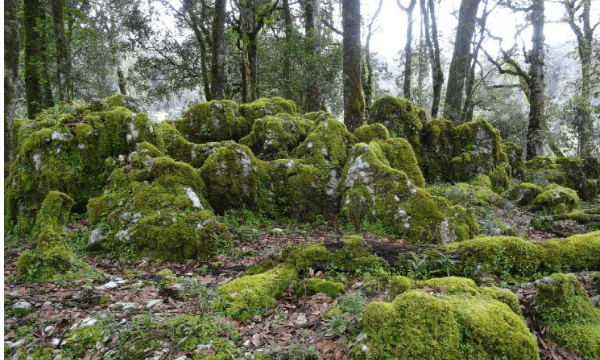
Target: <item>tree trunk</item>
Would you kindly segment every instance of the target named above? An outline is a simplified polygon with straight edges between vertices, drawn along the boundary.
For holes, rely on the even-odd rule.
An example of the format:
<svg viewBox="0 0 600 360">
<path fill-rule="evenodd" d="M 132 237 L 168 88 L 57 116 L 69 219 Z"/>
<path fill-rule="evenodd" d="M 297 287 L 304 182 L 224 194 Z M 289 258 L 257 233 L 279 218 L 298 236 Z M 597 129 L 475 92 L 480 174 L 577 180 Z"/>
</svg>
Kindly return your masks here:
<svg viewBox="0 0 600 360">
<path fill-rule="evenodd" d="M 25 61 L 24 65 L 27 114 L 29 119 L 34 119 L 37 114 L 41 111 L 44 101 L 44 96 L 42 86 L 42 62 L 43 30 L 39 28 L 43 14 L 44 9 L 41 0 L 24 0 L 24 25 Z"/>
<path fill-rule="evenodd" d="M 316 23 L 319 16 L 319 5 L 318 1 L 312 0 L 305 0 L 305 37 L 307 44 L 307 52 L 314 55 L 318 50 L 318 39 L 319 35 Z M 308 77 L 308 83 L 306 95 L 307 102 L 307 106 L 306 110 L 309 112 L 320 110 L 318 79 L 318 69 L 317 69 L 314 61 L 310 60 L 308 63 L 307 73 Z"/>
<path fill-rule="evenodd" d="M 291 63 L 290 54 L 290 46 L 292 39 L 293 26 L 291 13 L 289 5 L 289 0 L 283 0 L 283 10 L 285 29 L 285 48 L 283 56 L 283 60 L 282 89 L 282 93 L 284 98 L 288 99 L 292 98 L 290 83 Z"/>
<path fill-rule="evenodd" d="M 433 51 L 431 51 L 432 61 L 433 97 L 431 115 L 432 118 L 438 118 L 439 107 L 441 100 L 441 93 L 444 81 L 444 75 L 441 63 L 440 48 L 438 38 L 437 23 L 435 15 L 434 0 L 428 0 L 429 13 L 431 18 L 431 37 L 433 41 Z"/>
<path fill-rule="evenodd" d="M 14 112 L 16 101 L 18 77 L 20 44 L 19 25 L 17 14 L 20 1 L 14 0 L 5 0 L 4 5 L 4 67 L 5 71 L 4 76 L 4 148 L 5 176 L 7 176 L 13 157 Z"/>
<path fill-rule="evenodd" d="M 344 122 L 351 132 L 355 129 L 363 124 L 364 110 L 364 101 L 361 83 L 361 71 L 360 16 L 360 0 L 342 0 L 343 36 L 343 79 L 344 113 Z"/>
<path fill-rule="evenodd" d="M 212 36 L 213 36 L 212 45 L 212 98 L 216 100 L 224 99 L 226 82 L 225 70 L 224 38 L 226 14 L 226 0 L 215 0 L 215 15 L 213 23 Z"/>
<path fill-rule="evenodd" d="M 365 63 L 363 67 L 363 72 L 362 77 L 365 82 L 363 85 L 364 94 L 365 98 L 365 111 L 367 118 L 370 112 L 372 99 L 373 85 L 373 79 L 372 58 L 370 50 L 370 41 L 373 34 L 373 26 L 376 19 L 381 10 L 382 6 L 383 0 L 379 0 L 378 8 L 373 16 L 370 21 L 368 27 L 368 31 L 366 39 L 366 43 L 365 56 L 366 56 Z"/>
<path fill-rule="evenodd" d="M 398 6 L 406 13 L 407 17 L 407 35 L 405 47 L 405 68 L 404 75 L 403 92 L 403 96 L 407 99 L 411 100 L 411 90 L 412 68 L 412 33 L 413 23 L 412 16 L 414 8 L 416 4 L 416 0 L 411 0 L 408 7 L 402 6 L 400 0 L 397 1 Z"/>
<path fill-rule="evenodd" d="M 258 49 L 257 45 L 258 37 L 252 32 L 249 42 L 248 47 L 249 47 L 248 52 L 250 71 L 250 77 L 251 97 L 250 101 L 253 101 L 261 97 L 260 96 L 258 86 Z"/>
<path fill-rule="evenodd" d="M 121 95 L 127 95 L 126 86 L 126 80 L 122 70 L 120 66 L 117 69 L 118 83 Z"/>
<path fill-rule="evenodd" d="M 458 26 L 455 41 L 454 50 L 450 66 L 444 111 L 444 117 L 450 120 L 459 121 L 463 96 L 463 88 L 468 69 L 471 42 L 475 28 L 477 11 L 480 0 L 462 0 L 459 11 Z"/>
<path fill-rule="evenodd" d="M 545 120 L 544 115 L 544 20 L 544 0 L 533 0 L 531 15 L 531 21 L 533 26 L 532 49 L 530 56 L 530 68 L 529 72 L 530 80 L 530 108 L 527 140 L 526 159 L 529 160 L 538 155 L 543 155 L 544 135 Z"/>
<path fill-rule="evenodd" d="M 56 48 L 57 74 L 57 82 L 60 101 L 69 101 L 71 98 L 70 86 L 71 82 L 71 61 L 67 42 L 65 37 L 63 0 L 52 0 L 51 2 L 53 17 L 54 32 Z"/>
</svg>

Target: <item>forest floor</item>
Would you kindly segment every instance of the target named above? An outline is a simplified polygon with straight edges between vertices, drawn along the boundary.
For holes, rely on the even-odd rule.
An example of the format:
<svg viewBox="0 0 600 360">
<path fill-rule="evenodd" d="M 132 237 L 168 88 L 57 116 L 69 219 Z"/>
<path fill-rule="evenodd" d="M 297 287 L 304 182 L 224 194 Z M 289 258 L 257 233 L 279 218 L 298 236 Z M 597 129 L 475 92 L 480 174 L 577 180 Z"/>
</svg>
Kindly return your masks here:
<svg viewBox="0 0 600 360">
<path fill-rule="evenodd" d="M 365 274 L 327 273 L 343 280 L 346 285 L 345 294 L 336 300 L 319 293 L 313 296 L 297 296 L 291 286 L 276 306 L 263 314 L 239 322 L 213 310 L 217 287 L 240 276 L 249 266 L 263 262 L 289 244 L 340 242 L 344 232 L 339 230 L 335 218 L 317 225 L 304 225 L 254 221 L 231 229 L 236 241 L 230 256 L 223 255 L 204 261 L 180 263 L 166 263 L 144 259 L 131 263 L 98 256 L 83 259 L 105 275 L 105 281 L 91 283 L 88 279 L 64 280 L 59 283 L 33 283 L 16 281 L 18 255 L 30 244 L 4 244 L 4 324 L 5 358 L 20 359 L 19 355 L 36 353 L 41 358 L 51 358 L 60 353 L 62 358 L 105 359 L 145 358 L 182 360 L 214 355 L 218 337 L 229 338 L 234 347 L 228 358 L 307 359 L 342 359 L 347 357 L 350 347 L 364 339 L 360 322 L 362 311 L 369 302 L 385 300 L 385 286 L 377 291 L 363 289 Z M 531 224 L 536 215 L 514 207 L 490 209 L 489 219 L 500 218 L 514 229 L 517 235 L 541 241 L 591 230 L 572 221 L 560 222 L 550 230 L 536 230 Z M 205 343 L 196 343 L 192 350 L 185 339 L 193 332 L 176 332 L 177 324 L 164 327 L 159 324 L 182 315 L 187 314 L 219 325 L 220 332 L 201 338 Z M 529 282 L 515 281 L 497 281 L 494 285 L 509 288 L 518 296 L 526 320 L 532 331 L 536 331 L 537 321 L 531 309 L 535 306 L 535 289 Z M 555 344 L 545 342 L 538 336 L 539 353 L 542 359 L 580 359 L 576 354 Z M 362 233 L 364 239 L 371 244 L 404 246 L 402 240 Z M 576 273 L 591 298 L 598 295 L 600 291 L 593 283 L 585 280 L 593 273 Z M 95 328 L 101 324 L 100 335 L 81 335 L 77 340 L 72 336 L 76 328 Z M 334 317 L 326 315 L 335 300 L 343 311 Z M 27 302 L 31 309 L 15 310 L 13 304 Z M 172 281 L 166 281 L 164 269 L 168 269 L 177 277 Z M 86 222 L 82 221 L 68 227 L 84 226 Z M 316 277 L 322 274 L 311 271 L 311 276 Z M 486 219 L 479 218 L 480 223 L 486 223 Z"/>
</svg>

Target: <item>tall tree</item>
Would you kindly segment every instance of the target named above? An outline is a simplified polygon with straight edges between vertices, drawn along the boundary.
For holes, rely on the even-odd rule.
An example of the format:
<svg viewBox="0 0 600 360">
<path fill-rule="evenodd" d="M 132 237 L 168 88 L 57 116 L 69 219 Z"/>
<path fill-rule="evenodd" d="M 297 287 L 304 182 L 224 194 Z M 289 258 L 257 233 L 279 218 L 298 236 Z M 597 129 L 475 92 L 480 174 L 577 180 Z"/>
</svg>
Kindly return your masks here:
<svg viewBox="0 0 600 360">
<path fill-rule="evenodd" d="M 226 82 L 225 70 L 224 38 L 226 15 L 226 0 L 215 0 L 215 15 L 213 23 L 212 36 L 213 34 L 212 47 L 212 95 L 213 99 L 220 100 L 224 98 Z"/>
<path fill-rule="evenodd" d="M 441 100 L 441 93 L 444 81 L 444 75 L 441 63 L 440 49 L 438 37 L 437 24 L 434 4 L 433 0 L 428 0 L 428 5 L 425 7 L 425 0 L 421 0 L 421 10 L 425 12 L 424 16 L 425 26 L 426 43 L 428 46 L 431 58 L 433 94 L 431 113 L 431 118 L 438 118 L 439 106 Z M 429 27 L 428 22 L 429 16 L 431 20 L 431 42 L 428 30 Z M 426 13 L 428 9 L 429 14 Z"/>
<path fill-rule="evenodd" d="M 25 54 L 24 64 L 25 80 L 26 101 L 28 118 L 33 119 L 42 110 L 44 102 L 44 97 L 42 85 L 43 59 L 43 29 L 40 29 L 44 15 L 44 9 L 41 0 L 24 0 L 23 4 L 24 18 L 24 32 Z"/>
<path fill-rule="evenodd" d="M 19 24 L 17 16 L 20 1 L 16 0 L 5 0 L 4 5 L 4 102 L 4 149 L 5 177 L 12 162 L 13 152 L 14 113 L 16 101 L 19 64 L 20 40 L 20 33 Z"/>
<path fill-rule="evenodd" d="M 590 20 L 591 0 L 563 0 L 562 2 L 566 11 L 565 21 L 569 24 L 577 39 L 577 49 L 580 60 L 581 68 L 581 106 L 587 109 L 590 105 L 590 96 L 594 78 L 592 72 L 592 54 L 593 34 L 600 22 L 592 26 Z M 584 158 L 588 156 L 591 150 L 589 142 L 591 133 L 593 135 L 593 119 L 590 112 L 582 108 L 579 112 L 582 116 L 580 130 L 578 147 L 580 156 Z"/>
<path fill-rule="evenodd" d="M 531 5 L 527 7 L 518 7 L 514 6 L 509 3 L 503 3 L 503 5 L 515 11 L 527 12 L 529 20 L 533 28 L 532 43 L 532 49 L 528 53 L 524 50 L 526 61 L 530 64 L 529 71 L 525 71 L 512 55 L 515 51 L 508 52 L 501 49 L 503 61 L 503 63 L 496 62 L 486 51 L 486 56 L 491 63 L 495 65 L 498 70 L 501 74 L 508 74 L 516 76 L 522 79 L 527 84 L 527 96 L 530 104 L 527 135 L 526 158 L 528 161 L 536 156 L 543 155 L 543 147 L 546 141 L 546 127 L 544 111 L 544 37 L 545 7 L 544 0 L 531 0 Z M 502 39 L 497 39 L 500 43 Z M 509 66 L 504 67 L 505 64 Z"/>
<path fill-rule="evenodd" d="M 467 74 L 470 54 L 471 42 L 475 28 L 477 12 L 480 0 L 462 0 L 459 12 L 458 23 L 452 59 L 450 65 L 444 110 L 444 117 L 454 121 L 459 121 L 462 103 L 464 82 Z"/>
<path fill-rule="evenodd" d="M 291 99 L 292 93 L 290 83 L 291 66 L 290 49 L 293 39 L 293 31 L 294 31 L 291 12 L 289 2 L 289 0 L 283 0 L 283 11 L 285 31 L 285 44 L 283 58 L 283 71 L 282 75 L 283 79 L 282 84 L 282 93 L 283 97 L 287 99 Z"/>
<path fill-rule="evenodd" d="M 319 14 L 319 2 L 315 0 L 304 0 L 305 14 L 305 31 L 306 43 L 308 48 L 307 50 L 309 53 L 316 54 L 318 50 L 319 34 L 318 24 Z M 317 81 L 318 77 L 317 75 L 318 69 L 315 68 L 315 62 L 308 62 L 308 72 L 309 80 L 306 94 L 307 102 L 306 110 L 310 112 L 319 110 L 320 108 L 319 90 Z"/>
<path fill-rule="evenodd" d="M 361 83 L 361 53 L 360 24 L 361 20 L 360 9 L 360 0 L 342 0 L 343 38 L 343 83 L 344 111 L 344 122 L 350 131 L 352 131 L 362 125 L 364 116 L 364 100 Z"/>
<path fill-rule="evenodd" d="M 411 94 L 412 62 L 412 37 L 413 22 L 412 17 L 414 8 L 416 4 L 416 0 L 410 0 L 409 6 L 403 6 L 400 0 L 396 0 L 398 7 L 403 10 L 406 14 L 407 18 L 407 34 L 405 48 L 405 67 L 404 74 L 403 93 L 403 97 L 411 100 Z"/>
<path fill-rule="evenodd" d="M 54 31 L 56 50 L 57 74 L 57 85 L 60 101 L 69 101 L 72 97 L 71 68 L 71 61 L 70 52 L 68 46 L 68 42 L 65 36 L 64 7 L 64 3 L 63 0 L 52 0 L 51 3 L 53 19 Z"/>
<path fill-rule="evenodd" d="M 374 30 L 373 27 L 374 23 L 380 12 L 382 7 L 383 0 L 379 0 L 378 7 L 376 11 L 369 22 L 367 35 L 366 40 L 365 53 L 365 62 L 364 81 L 363 87 L 365 98 L 365 107 L 367 115 L 370 111 L 372 99 L 373 85 L 373 62 L 371 53 L 370 48 L 370 41 L 373 34 L 377 29 Z"/>
</svg>

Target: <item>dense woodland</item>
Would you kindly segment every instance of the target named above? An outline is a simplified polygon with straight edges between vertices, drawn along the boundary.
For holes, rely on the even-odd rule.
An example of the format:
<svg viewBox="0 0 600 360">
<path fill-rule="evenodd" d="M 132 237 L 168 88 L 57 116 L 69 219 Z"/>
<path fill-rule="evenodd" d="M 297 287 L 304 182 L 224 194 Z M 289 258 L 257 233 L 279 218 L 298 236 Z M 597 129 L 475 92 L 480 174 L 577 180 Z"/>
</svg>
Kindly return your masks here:
<svg viewBox="0 0 600 360">
<path fill-rule="evenodd" d="M 136 1 L 5 0 L 4 5 L 4 357 L 15 359 L 583 359 L 600 359 L 600 7 L 594 0 L 322 0 L 158 0 Z M 391 11 L 404 32 L 385 41 L 399 52 L 391 56 L 380 44 Z M 550 29 L 564 25 L 564 41 L 548 40 Z"/>
</svg>

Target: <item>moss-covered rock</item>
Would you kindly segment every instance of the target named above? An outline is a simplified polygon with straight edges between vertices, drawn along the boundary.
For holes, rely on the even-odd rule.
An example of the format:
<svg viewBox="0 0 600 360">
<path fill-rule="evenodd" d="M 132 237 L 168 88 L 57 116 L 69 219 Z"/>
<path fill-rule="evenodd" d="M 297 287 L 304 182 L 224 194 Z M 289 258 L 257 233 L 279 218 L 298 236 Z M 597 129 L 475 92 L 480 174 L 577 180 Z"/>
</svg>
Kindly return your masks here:
<svg viewBox="0 0 600 360">
<path fill-rule="evenodd" d="M 500 196 L 493 192 L 490 187 L 463 183 L 459 183 L 452 185 L 435 185 L 427 188 L 430 193 L 434 195 L 446 198 L 452 205 L 460 205 L 465 207 L 490 205 L 496 203 L 500 200 Z"/>
<path fill-rule="evenodd" d="M 548 326 L 550 330 L 548 334 L 549 339 L 556 342 L 560 345 L 575 351 L 580 355 L 592 358 L 600 356 L 600 310 L 594 307 L 582 285 L 572 274 L 555 274 L 550 277 L 538 281 L 536 301 L 539 307 L 539 313 L 544 325 Z"/>
<path fill-rule="evenodd" d="M 194 143 L 201 143 L 210 141 L 237 140 L 249 133 L 250 129 L 252 125 L 249 120 L 240 115 L 237 103 L 229 100 L 214 101 L 201 103 L 194 105 L 184 113 L 183 118 L 175 122 L 175 126 L 180 133 L 184 134 L 188 140 Z"/>
<path fill-rule="evenodd" d="M 201 167 L 199 172 L 207 187 L 206 197 L 217 213 L 223 214 L 225 210 L 245 208 L 257 211 L 260 179 L 265 170 L 262 162 L 256 158 L 248 147 L 231 142 L 217 149 L 217 151 L 210 155 Z"/>
<path fill-rule="evenodd" d="M 555 184 L 552 184 L 545 187 L 542 192 L 534 200 L 532 204 L 532 209 L 538 211 L 545 211 L 554 214 L 558 214 L 570 211 L 577 207 L 579 200 L 577 194 L 573 189 L 565 188 Z"/>
<path fill-rule="evenodd" d="M 341 217 L 359 227 L 365 222 L 381 222 L 389 231 L 401 236 L 413 243 L 437 243 L 468 239 L 478 232 L 471 214 L 458 207 L 450 208 L 446 200 L 434 197 L 414 183 L 405 172 L 391 167 L 390 162 L 385 156 L 379 141 L 368 144 L 360 143 L 353 147 L 342 177 L 342 204 Z"/>
<path fill-rule="evenodd" d="M 288 114 L 294 116 L 297 114 L 297 109 L 294 102 L 280 97 L 274 97 L 272 98 L 263 98 L 256 100 L 253 102 L 240 105 L 240 113 L 248 120 L 248 126 L 246 134 L 250 133 L 253 122 L 257 119 L 278 114 Z"/>
<path fill-rule="evenodd" d="M 335 197 L 338 189 L 328 189 L 328 180 L 331 175 L 328 171 L 319 169 L 312 165 L 304 164 L 302 160 L 296 159 L 282 159 L 266 163 L 266 175 L 260 180 L 266 190 L 259 200 L 259 208 L 273 217 L 283 216 L 308 221 L 314 221 L 318 216 L 333 212 L 331 206 L 339 202 L 339 197 Z"/>
<path fill-rule="evenodd" d="M 218 292 L 224 297 L 224 302 L 222 305 L 225 309 L 227 314 L 239 320 L 243 320 L 251 316 L 258 314 L 263 310 L 274 306 L 288 287 L 290 282 L 298 278 L 298 273 L 293 267 L 285 266 L 278 266 L 268 271 L 260 274 L 244 276 L 219 287 Z"/>
<path fill-rule="evenodd" d="M 323 278 L 311 278 L 309 279 L 305 279 L 301 281 L 296 285 L 295 290 L 296 294 L 300 296 L 307 295 L 309 296 L 318 293 L 322 293 L 330 297 L 336 297 L 345 290 L 344 284 L 338 280 Z"/>
<path fill-rule="evenodd" d="M 22 132 L 21 146 L 5 183 L 5 218 L 10 229 L 15 226 L 23 232 L 31 231 L 32 221 L 49 191 L 56 190 L 66 194 L 74 200 L 74 211 L 83 212 L 88 199 L 100 193 L 117 160 L 124 164 L 128 159 L 128 155 L 138 149 L 138 144 L 145 142 L 154 146 L 159 152 L 164 150 L 164 142 L 146 115 L 142 113 L 134 114 L 126 108 L 120 107 L 101 112 L 92 112 L 69 114 L 44 112 Z M 110 157 L 116 161 L 107 162 Z"/>
<path fill-rule="evenodd" d="M 461 146 L 460 139 L 457 131 L 452 121 L 441 119 L 433 119 L 424 125 L 421 134 L 421 141 L 422 145 L 420 149 L 415 148 L 424 177 L 429 181 L 434 182 L 445 180 L 449 181 L 448 164 L 452 159 L 460 154 Z"/>
<path fill-rule="evenodd" d="M 497 300 L 463 293 L 459 295 L 429 295 L 421 290 L 403 292 L 391 303 L 371 302 L 364 311 L 363 324 L 367 339 L 366 343 L 355 347 L 351 354 L 351 358 L 359 359 L 366 358 L 391 358 L 398 359 L 415 358 L 432 359 L 436 358 L 453 359 L 475 358 L 482 359 L 510 358 L 529 359 L 539 359 L 535 338 L 530 334 L 523 318 L 513 312 L 509 306 Z"/>
<path fill-rule="evenodd" d="M 88 246 L 102 248 L 135 258 L 147 257 L 169 261 L 181 261 L 187 259 L 200 259 L 214 255 L 219 251 L 226 251 L 231 244 L 231 237 L 225 225 L 218 222 L 204 197 L 206 187 L 199 173 L 189 165 L 164 157 L 152 159 L 151 163 L 143 164 L 144 168 L 133 168 L 126 174 L 124 168 L 117 168 L 111 175 L 108 190 L 100 197 L 91 199 L 88 205 L 89 223 L 93 230 L 89 236 Z"/>
<path fill-rule="evenodd" d="M 423 126 L 419 116 L 418 108 L 415 107 L 411 101 L 404 98 L 398 98 L 391 96 L 386 96 L 375 101 L 371 108 L 368 124 L 381 123 L 388 129 L 392 137 L 403 137 L 407 139 L 413 147 L 420 148 L 420 140 L 419 133 Z"/>
<path fill-rule="evenodd" d="M 413 182 L 415 186 L 423 188 L 425 187 L 425 181 L 417 162 L 416 157 L 410 144 L 405 138 L 393 138 L 382 141 L 377 141 L 380 147 L 384 157 L 388 160 L 390 167 L 405 172 L 409 179 Z"/>
<path fill-rule="evenodd" d="M 556 164 L 560 166 L 560 170 L 564 176 L 564 181 L 560 185 L 576 190 L 579 197 L 580 198 L 585 201 L 591 201 L 596 198 L 600 190 L 600 188 L 597 181 L 590 181 L 586 175 L 586 171 L 584 167 L 584 164 L 580 159 L 571 157 L 556 158 Z"/>
<path fill-rule="evenodd" d="M 490 188 L 488 189 L 492 189 L 492 182 L 489 176 L 485 175 L 481 175 L 477 177 L 476 177 L 472 184 L 476 186 L 480 186 Z"/>
<path fill-rule="evenodd" d="M 304 141 L 313 122 L 309 120 L 303 119 L 287 114 L 279 114 L 275 116 L 268 116 L 256 120 L 253 125 L 251 133 L 240 140 L 240 144 L 248 146 L 259 159 L 266 160 L 284 158 L 288 158 L 290 153 L 302 142 Z"/>
<path fill-rule="evenodd" d="M 354 130 L 354 134 L 358 142 L 363 142 L 368 143 L 372 141 L 377 139 L 386 140 L 390 138 L 389 132 L 385 126 L 380 123 L 372 123 L 374 124 L 364 125 Z"/>
<path fill-rule="evenodd" d="M 523 179 L 525 172 L 525 165 L 523 161 L 523 148 L 513 142 L 507 142 L 502 143 L 502 151 L 507 155 L 509 164 L 511 168 L 512 172 L 512 177 L 519 179 Z"/>
<path fill-rule="evenodd" d="M 146 111 L 144 107 L 140 101 L 130 96 L 120 94 L 116 94 L 112 96 L 105 98 L 100 102 L 92 102 L 90 105 L 90 110 L 95 111 L 99 111 L 106 110 L 105 105 L 112 108 L 121 107 L 127 108 L 129 110 L 136 113 L 145 113 Z"/>
<path fill-rule="evenodd" d="M 517 204 L 521 206 L 530 206 L 533 202 L 536 197 L 542 193 L 542 188 L 534 184 L 528 183 L 522 183 L 509 189 L 506 196 Z"/>
</svg>

